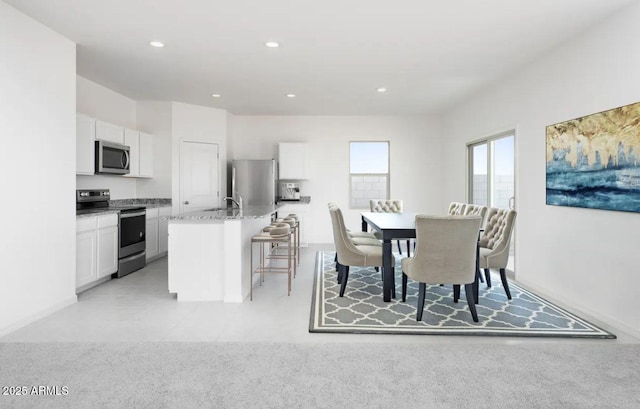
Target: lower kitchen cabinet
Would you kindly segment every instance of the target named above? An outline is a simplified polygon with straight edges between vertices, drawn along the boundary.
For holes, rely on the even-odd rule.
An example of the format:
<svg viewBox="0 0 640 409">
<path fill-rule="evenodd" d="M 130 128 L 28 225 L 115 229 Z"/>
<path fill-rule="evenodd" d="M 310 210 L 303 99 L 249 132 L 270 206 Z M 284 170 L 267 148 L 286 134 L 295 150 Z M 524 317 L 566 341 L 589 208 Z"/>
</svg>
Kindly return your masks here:
<svg viewBox="0 0 640 409">
<path fill-rule="evenodd" d="M 159 254 L 166 254 L 168 251 L 168 216 L 171 216 L 172 211 L 172 207 L 159 207 L 158 232 L 158 238 Z"/>
<path fill-rule="evenodd" d="M 158 253 L 158 208 L 146 208 L 146 259 L 149 260 L 155 257 Z"/>
<path fill-rule="evenodd" d="M 305 204 L 286 204 L 277 209 L 277 213 L 279 218 L 285 218 L 288 214 L 292 213 L 297 215 L 299 219 L 300 225 L 300 245 L 304 247 L 308 247 L 308 242 L 306 236 L 306 214 L 308 210 L 309 205 Z"/>
<path fill-rule="evenodd" d="M 147 208 L 146 215 L 146 259 L 149 260 L 166 255 L 168 248 L 168 220 L 164 218 L 171 215 L 172 208 L 169 205 L 164 207 L 154 208 Z"/>
<path fill-rule="evenodd" d="M 97 278 L 109 276 L 118 271 L 119 232 L 118 220 L 118 216 L 114 214 L 112 215 L 99 216 L 97 222 Z"/>
<path fill-rule="evenodd" d="M 77 224 L 76 239 L 76 288 L 81 287 L 97 279 L 97 246 L 96 223 L 96 217 L 86 218 L 78 220 Z M 86 223 L 80 223 L 83 222 L 93 221 L 93 226 L 85 229 Z"/>
<path fill-rule="evenodd" d="M 117 272 L 118 266 L 118 215 L 115 213 L 90 217 L 84 217 L 76 220 L 76 289 L 83 287 L 93 282 Z"/>
</svg>

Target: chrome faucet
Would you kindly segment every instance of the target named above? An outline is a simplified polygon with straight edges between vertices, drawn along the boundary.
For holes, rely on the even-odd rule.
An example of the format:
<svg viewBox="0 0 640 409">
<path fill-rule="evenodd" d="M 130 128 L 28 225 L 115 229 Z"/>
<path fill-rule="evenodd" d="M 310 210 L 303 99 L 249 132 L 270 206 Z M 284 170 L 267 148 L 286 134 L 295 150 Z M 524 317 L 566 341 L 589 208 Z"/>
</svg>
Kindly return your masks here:
<svg viewBox="0 0 640 409">
<path fill-rule="evenodd" d="M 237 200 L 232 197 L 226 197 L 222 200 L 230 200 L 236 205 L 239 210 L 242 210 L 242 199 L 240 195 L 238 195 L 238 199 L 240 200 Z"/>
</svg>

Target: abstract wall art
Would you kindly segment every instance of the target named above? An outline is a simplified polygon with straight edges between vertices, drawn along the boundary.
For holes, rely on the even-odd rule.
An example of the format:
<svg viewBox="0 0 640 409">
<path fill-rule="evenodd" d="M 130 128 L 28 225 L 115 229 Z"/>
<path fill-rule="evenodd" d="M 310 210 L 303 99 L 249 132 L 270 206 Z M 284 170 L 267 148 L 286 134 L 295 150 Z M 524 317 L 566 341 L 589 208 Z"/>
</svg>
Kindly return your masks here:
<svg viewBox="0 0 640 409">
<path fill-rule="evenodd" d="M 640 212 L 640 102 L 625 106 L 567 121 L 552 125 L 546 126 L 546 204 L 553 205 L 635 212 Z"/>
</svg>

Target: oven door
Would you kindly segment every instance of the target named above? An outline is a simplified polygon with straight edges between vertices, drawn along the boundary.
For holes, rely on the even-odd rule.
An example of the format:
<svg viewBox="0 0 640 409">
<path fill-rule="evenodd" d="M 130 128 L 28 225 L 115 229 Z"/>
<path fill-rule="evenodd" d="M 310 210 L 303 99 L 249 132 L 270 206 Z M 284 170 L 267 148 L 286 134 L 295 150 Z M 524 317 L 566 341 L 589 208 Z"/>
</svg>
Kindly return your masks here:
<svg viewBox="0 0 640 409">
<path fill-rule="evenodd" d="M 123 258 L 133 254 L 141 252 L 145 250 L 146 242 L 146 210 L 140 210 L 133 212 L 120 212 L 120 241 L 119 258 Z"/>
</svg>

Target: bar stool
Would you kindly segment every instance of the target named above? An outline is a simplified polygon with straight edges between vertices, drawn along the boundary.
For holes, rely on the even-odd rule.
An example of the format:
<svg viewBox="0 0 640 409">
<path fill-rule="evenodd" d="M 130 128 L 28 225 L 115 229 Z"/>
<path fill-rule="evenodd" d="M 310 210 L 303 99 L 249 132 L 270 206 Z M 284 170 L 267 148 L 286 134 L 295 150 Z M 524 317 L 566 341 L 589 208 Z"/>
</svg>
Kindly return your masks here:
<svg viewBox="0 0 640 409">
<path fill-rule="evenodd" d="M 250 299 L 252 302 L 253 296 L 253 273 L 260 273 L 260 286 L 264 281 L 264 273 L 286 273 L 288 276 L 288 296 L 290 295 L 291 289 L 291 279 L 292 263 L 295 270 L 295 263 L 292 257 L 291 229 L 289 223 L 276 223 L 266 227 L 262 231 L 251 238 L 250 263 Z M 287 263 L 287 267 L 264 266 L 266 258 L 275 258 L 266 256 L 264 246 L 265 244 L 276 245 L 280 243 L 286 243 L 288 248 Z M 253 243 L 260 243 L 260 263 L 258 268 L 254 270 L 253 265 Z"/>
<path fill-rule="evenodd" d="M 299 265 L 299 253 L 298 230 L 298 223 L 296 219 L 288 217 L 276 219 L 276 223 L 285 223 L 289 225 L 291 229 L 291 232 L 293 244 L 294 266 L 294 279 L 297 274 L 297 270 L 296 266 Z M 278 258 L 277 254 L 274 258 Z"/>
<path fill-rule="evenodd" d="M 295 228 L 296 236 L 296 240 L 297 248 L 296 246 L 297 252 L 297 260 L 298 266 L 300 263 L 300 227 L 300 220 L 297 214 L 291 213 L 286 217 L 295 219 L 296 223 L 296 230 Z"/>
</svg>

